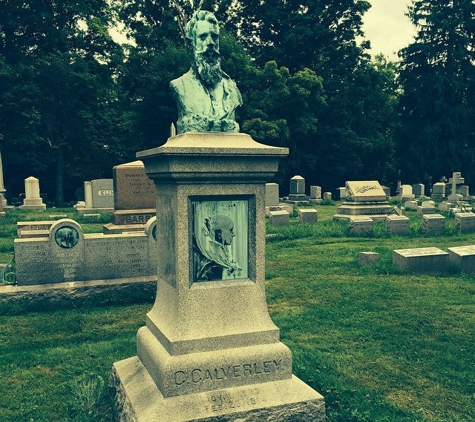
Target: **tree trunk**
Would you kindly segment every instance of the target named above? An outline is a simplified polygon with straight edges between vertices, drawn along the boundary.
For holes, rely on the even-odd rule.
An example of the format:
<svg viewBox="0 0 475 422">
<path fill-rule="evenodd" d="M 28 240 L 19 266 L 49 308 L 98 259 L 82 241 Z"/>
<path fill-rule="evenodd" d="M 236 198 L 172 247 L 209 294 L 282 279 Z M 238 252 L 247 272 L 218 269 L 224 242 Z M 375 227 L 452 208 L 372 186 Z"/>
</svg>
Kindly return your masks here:
<svg viewBox="0 0 475 422">
<path fill-rule="evenodd" d="M 64 147 L 61 145 L 56 148 L 56 187 L 55 204 L 58 208 L 64 205 Z"/>
</svg>

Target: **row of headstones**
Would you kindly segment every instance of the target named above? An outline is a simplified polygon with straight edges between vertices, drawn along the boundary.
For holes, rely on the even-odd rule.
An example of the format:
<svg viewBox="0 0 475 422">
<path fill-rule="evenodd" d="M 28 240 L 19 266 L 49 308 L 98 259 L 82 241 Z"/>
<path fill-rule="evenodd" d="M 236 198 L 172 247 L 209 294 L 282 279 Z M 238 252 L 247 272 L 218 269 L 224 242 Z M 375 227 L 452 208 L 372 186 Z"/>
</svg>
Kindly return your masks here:
<svg viewBox="0 0 475 422">
<path fill-rule="evenodd" d="M 393 250 L 393 265 L 397 268 L 406 272 L 422 274 L 442 274 L 451 271 L 457 271 L 467 273 L 475 273 L 475 245 L 452 247 L 447 252 L 435 247 L 418 248 Z"/>
<path fill-rule="evenodd" d="M 422 214 L 422 222 L 421 231 L 425 234 L 444 234 L 446 227 L 446 218 L 439 214 Z M 399 215 L 388 215 L 385 220 L 385 226 L 387 233 L 395 235 L 406 235 L 410 233 L 410 220 L 408 217 Z M 350 224 L 350 229 L 352 233 L 359 234 L 370 234 L 374 229 L 374 221 L 371 217 L 365 216 L 351 216 L 348 220 Z M 455 228 L 461 233 L 469 233 L 475 231 L 475 213 L 469 212 L 455 214 Z M 275 225 L 288 225 L 290 220 L 290 212 L 287 210 L 269 211 L 269 223 Z M 314 209 L 298 209 L 298 218 L 300 223 L 313 223 L 318 222 L 318 211 Z"/>
<path fill-rule="evenodd" d="M 466 273 L 475 273 L 475 245 L 452 247 L 447 252 L 435 247 L 416 248 L 393 250 L 392 260 L 393 266 L 405 272 L 421 274 L 442 274 L 451 271 L 456 271 Z M 379 261 L 379 254 L 375 252 L 359 252 L 359 264 L 363 266 L 373 264 Z"/>
</svg>

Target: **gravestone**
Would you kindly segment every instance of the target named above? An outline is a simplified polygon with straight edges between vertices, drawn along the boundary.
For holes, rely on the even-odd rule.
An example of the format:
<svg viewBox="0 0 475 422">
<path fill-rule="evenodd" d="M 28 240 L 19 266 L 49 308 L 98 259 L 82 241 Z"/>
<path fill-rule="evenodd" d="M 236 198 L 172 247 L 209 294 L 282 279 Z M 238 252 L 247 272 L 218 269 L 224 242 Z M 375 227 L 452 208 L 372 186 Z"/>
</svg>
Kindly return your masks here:
<svg viewBox="0 0 475 422">
<path fill-rule="evenodd" d="M 424 196 L 425 189 L 425 185 L 421 183 L 417 183 L 419 184 L 413 184 L 412 187 L 412 193 L 413 193 L 415 198 L 419 198 Z"/>
<path fill-rule="evenodd" d="M 306 200 L 305 189 L 305 179 L 301 176 L 296 175 L 290 179 L 290 190 L 289 199 L 294 200 Z"/>
<path fill-rule="evenodd" d="M 91 181 L 92 199 L 92 209 L 97 210 L 110 211 L 114 209 L 114 200 L 113 179 L 96 179 Z"/>
<path fill-rule="evenodd" d="M 304 205 L 309 203 L 308 199 L 305 193 L 305 180 L 302 176 L 296 175 L 290 179 L 290 192 L 288 198 L 286 202 L 298 205 Z"/>
<path fill-rule="evenodd" d="M 435 247 L 427 247 L 425 248 L 402 249 L 393 251 L 393 265 L 397 268 L 404 271 L 420 274 L 439 274 L 447 272 L 448 268 L 448 258 L 449 254 Z"/>
<path fill-rule="evenodd" d="M 410 220 L 407 216 L 393 215 L 389 215 L 386 219 L 385 224 L 386 222 L 386 232 L 395 235 L 406 235 L 410 233 Z"/>
<path fill-rule="evenodd" d="M 158 262 L 158 287 L 155 305 L 147 315 L 146 325 L 139 330 L 137 337 L 137 356 L 114 363 L 110 384 L 115 388 L 121 420 L 150 421 L 230 421 L 291 420 L 296 414 L 301 421 L 321 421 L 325 419 L 323 397 L 292 375 L 292 357 L 290 351 L 279 339 L 279 331 L 270 318 L 267 310 L 264 287 L 265 271 L 265 183 L 273 177 L 278 168 L 278 161 L 288 153 L 287 149 L 257 144 L 249 135 L 234 133 L 203 133 L 189 132 L 170 138 L 164 146 L 136 154 L 144 162 L 148 176 L 153 179 L 157 187 L 158 233 L 158 255 L 168 257 Z"/>
<path fill-rule="evenodd" d="M 458 190 L 459 192 L 462 196 L 464 200 L 470 199 L 469 188 L 469 186 L 465 185 L 461 185 Z"/>
<path fill-rule="evenodd" d="M 0 217 L 4 217 L 6 214 L 3 210 L 3 205 L 2 196 L 0 193 Z"/>
<path fill-rule="evenodd" d="M 320 186 L 310 186 L 310 199 L 313 200 L 317 200 L 317 201 L 322 199 L 322 190 Z"/>
<path fill-rule="evenodd" d="M 437 214 L 429 214 L 423 215 L 422 228 L 422 233 L 427 234 L 445 234 L 445 217 L 441 215 Z"/>
<path fill-rule="evenodd" d="M 436 182 L 433 186 L 431 198 L 435 201 L 440 201 L 444 200 L 446 196 L 445 193 L 446 187 L 445 183 L 441 182 Z"/>
<path fill-rule="evenodd" d="M 374 220 L 385 220 L 387 216 L 391 213 L 393 209 L 389 204 L 385 193 L 377 181 L 346 181 L 346 200 L 342 205 L 337 208 L 337 213 L 332 218 L 336 220 L 346 220 L 353 216 L 363 216 L 370 217 Z"/>
<path fill-rule="evenodd" d="M 299 209 L 298 212 L 299 217 L 299 221 L 302 223 L 314 223 L 318 221 L 318 211 L 314 209 Z"/>
<path fill-rule="evenodd" d="M 437 211 L 435 206 L 425 205 L 424 206 L 424 202 L 422 205 L 417 207 L 417 215 L 421 217 L 424 215 L 431 214 L 435 214 L 436 212 Z"/>
<path fill-rule="evenodd" d="M 349 216 L 350 227 L 350 231 L 355 234 L 369 234 L 373 232 L 374 225 L 374 221 L 372 218 L 364 216 Z"/>
<path fill-rule="evenodd" d="M 467 245 L 469 246 L 452 247 L 448 248 L 449 258 L 449 262 L 452 268 L 458 271 L 465 273 L 475 273 L 475 245 Z"/>
<path fill-rule="evenodd" d="M 342 201 L 346 200 L 346 187 L 340 187 L 338 188 L 337 189 L 337 196 L 338 200 Z"/>
<path fill-rule="evenodd" d="M 152 181 L 146 176 L 143 162 L 139 161 L 113 166 L 114 196 L 114 210 L 112 214 L 111 224 L 104 226 L 104 232 L 108 232 L 121 229 L 113 226 L 127 226 L 140 225 L 140 227 L 144 227 L 148 220 L 156 214 L 155 204 L 156 198 L 156 190 Z"/>
<path fill-rule="evenodd" d="M 83 208 L 90 209 L 93 207 L 93 201 L 92 186 L 92 182 L 90 181 L 85 181 L 84 184 L 85 203 L 85 207 Z"/>
<path fill-rule="evenodd" d="M 40 193 L 39 180 L 32 176 L 25 179 L 25 197 L 23 201 L 23 205 L 19 207 L 23 209 L 36 210 L 45 210 L 46 206 L 43 202 L 42 198 L 40 197 Z"/>
<path fill-rule="evenodd" d="M 467 233 L 474 232 L 475 230 L 475 214 L 472 212 L 468 212 L 464 213 L 455 213 L 455 229 L 457 230 L 461 233 Z"/>
<path fill-rule="evenodd" d="M 358 261 L 360 266 L 372 265 L 373 264 L 377 263 L 379 260 L 379 253 L 373 252 L 360 252 L 359 255 Z"/>
<path fill-rule="evenodd" d="M 405 201 L 404 206 L 405 209 L 408 210 L 417 210 L 418 206 L 418 202 L 414 200 L 408 200 L 410 201 Z"/>
<path fill-rule="evenodd" d="M 415 198 L 412 190 L 412 186 L 410 185 L 401 185 L 401 197 L 402 201 L 407 201 Z"/>
<path fill-rule="evenodd" d="M 276 183 L 266 183 L 266 207 L 274 207 L 279 206 L 280 201 L 279 200 L 279 185 Z"/>
<path fill-rule="evenodd" d="M 458 194 L 457 190 L 457 186 L 463 184 L 466 180 L 462 177 L 460 172 L 453 172 L 452 176 L 453 177 L 449 179 L 449 183 L 451 186 L 451 192 L 447 199 L 451 202 L 455 202 L 461 199 L 462 199 L 462 195 Z"/>
<path fill-rule="evenodd" d="M 276 211 L 270 211 L 269 216 L 269 223 L 273 225 L 278 225 L 282 226 L 284 225 L 288 225 L 289 223 L 290 214 L 287 211 L 283 210 L 278 210 Z"/>
<path fill-rule="evenodd" d="M 59 283 L 75 281 L 104 280 L 150 276 L 155 275 L 157 262 L 156 245 L 156 224 L 155 219 L 151 220 L 144 233 L 132 233 L 117 235 L 91 234 L 84 234 L 80 225 L 72 219 L 62 219 L 57 221 L 19 222 L 16 228 L 21 237 L 14 240 L 15 258 L 18 285 L 29 285 Z"/>
<path fill-rule="evenodd" d="M 324 192 L 323 195 L 323 201 L 332 201 L 332 193 L 330 192 Z"/>
</svg>

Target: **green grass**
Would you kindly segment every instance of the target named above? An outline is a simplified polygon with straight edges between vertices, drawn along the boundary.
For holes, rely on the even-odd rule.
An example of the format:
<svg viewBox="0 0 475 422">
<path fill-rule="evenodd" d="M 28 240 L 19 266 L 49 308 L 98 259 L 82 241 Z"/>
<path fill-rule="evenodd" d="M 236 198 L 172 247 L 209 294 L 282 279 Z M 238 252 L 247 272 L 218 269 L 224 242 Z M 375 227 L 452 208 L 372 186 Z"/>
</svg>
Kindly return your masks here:
<svg viewBox="0 0 475 422">
<path fill-rule="evenodd" d="M 266 290 L 271 317 L 281 330 L 281 340 L 292 349 L 295 374 L 325 396 L 328 422 L 475 422 L 475 276 L 464 274 L 429 276 L 404 274 L 392 267 L 392 249 L 435 246 L 445 250 L 452 246 L 475 244 L 475 234 L 457 234 L 453 228 L 453 220 L 448 218 L 446 235 L 440 236 L 421 236 L 420 221 L 414 213 L 408 213 L 411 220 L 410 236 L 390 236 L 379 223 L 371 236 L 351 235 L 347 224 L 331 221 L 336 205 L 316 206 L 319 212 L 319 223 L 300 225 L 294 217 L 288 227 L 268 227 L 269 234 L 266 253 Z M 24 312 L 16 316 L 0 315 L 1 364 L 0 369 L 0 420 L 5 422 L 30 421 L 113 421 L 112 402 L 107 393 L 107 381 L 113 362 L 135 355 L 135 336 L 152 304 L 135 304 L 126 306 L 110 306 Z M 378 264 L 360 267 L 357 254 L 362 251 L 373 251 L 381 254 Z M 10 233 L 8 225 L 0 221 L 0 229 Z M 99 231 L 102 223 L 89 228 Z"/>
</svg>

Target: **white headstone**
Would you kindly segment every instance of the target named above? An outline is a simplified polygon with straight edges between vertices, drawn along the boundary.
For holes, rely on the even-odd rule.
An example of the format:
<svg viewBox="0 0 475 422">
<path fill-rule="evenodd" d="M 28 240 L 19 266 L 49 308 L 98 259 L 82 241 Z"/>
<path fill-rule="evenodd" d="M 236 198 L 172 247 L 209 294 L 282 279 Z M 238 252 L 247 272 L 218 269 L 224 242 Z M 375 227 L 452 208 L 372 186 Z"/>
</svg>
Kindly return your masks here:
<svg viewBox="0 0 475 422">
<path fill-rule="evenodd" d="M 25 197 L 24 202 L 21 208 L 26 209 L 45 210 L 46 206 L 43 202 L 40 196 L 39 180 L 36 178 L 31 176 L 25 180 Z"/>
</svg>

